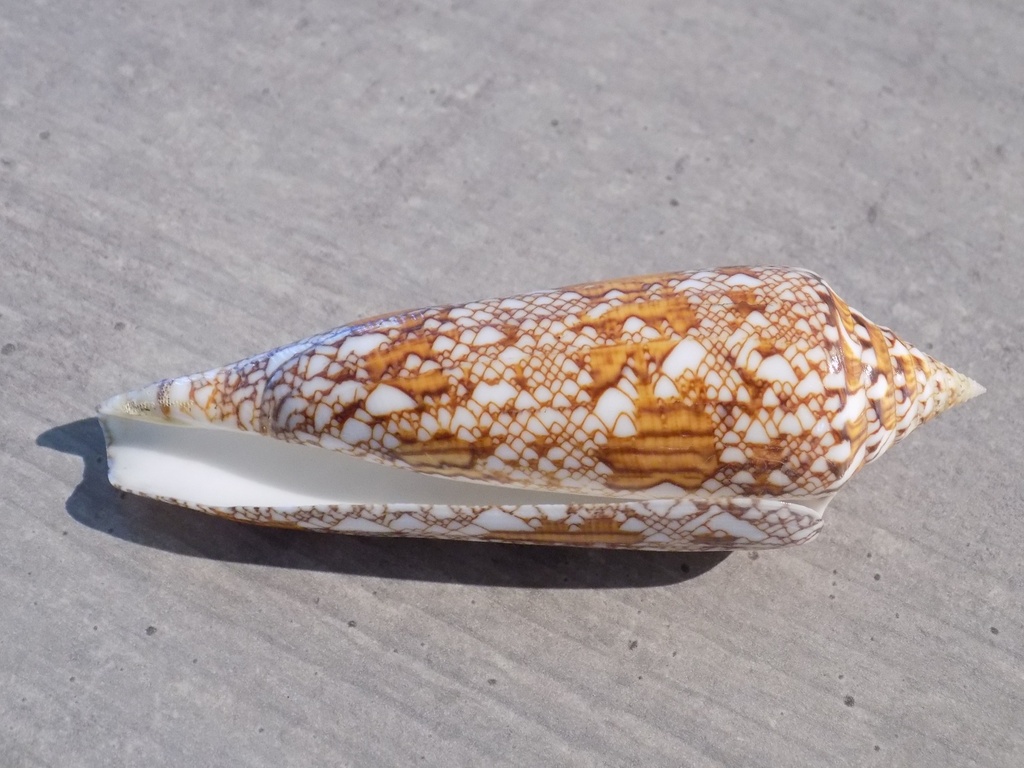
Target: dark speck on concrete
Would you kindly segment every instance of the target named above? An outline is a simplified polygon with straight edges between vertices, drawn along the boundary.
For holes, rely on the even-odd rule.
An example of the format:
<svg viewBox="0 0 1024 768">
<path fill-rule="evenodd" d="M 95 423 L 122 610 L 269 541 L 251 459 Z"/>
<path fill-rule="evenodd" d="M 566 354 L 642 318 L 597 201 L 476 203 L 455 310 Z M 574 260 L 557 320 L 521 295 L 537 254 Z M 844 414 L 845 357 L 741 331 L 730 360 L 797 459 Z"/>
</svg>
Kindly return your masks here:
<svg viewBox="0 0 1024 768">
<path fill-rule="evenodd" d="M 854 697 L 852 695 L 848 695 L 844 697 L 844 704 L 848 707 L 853 707 L 855 703 Z"/>
<path fill-rule="evenodd" d="M 678 199 L 673 198 L 669 201 L 670 205 L 674 207 L 678 207 L 680 203 L 679 203 Z"/>
<path fill-rule="evenodd" d="M 12 354 L 16 349 L 16 345 L 12 343 L 5 343 L 0 349 L 0 354 L 7 355 Z"/>
<path fill-rule="evenodd" d="M 874 751 L 878 752 L 882 748 L 878 745 L 875 745 L 874 747 Z"/>
<path fill-rule="evenodd" d="M 354 628 L 357 626 L 357 622 L 354 620 L 350 620 L 346 623 L 350 628 Z"/>
<path fill-rule="evenodd" d="M 997 627 L 993 626 L 990 629 L 991 634 L 995 635 L 999 635 L 999 631 Z"/>
<path fill-rule="evenodd" d="M 50 133 L 48 130 L 44 130 L 39 133 L 39 138 L 42 140 L 48 140 L 50 137 Z"/>
<path fill-rule="evenodd" d="M 871 204 L 867 210 L 866 216 L 868 223 L 873 224 L 876 222 L 878 215 L 878 208 L 876 204 Z"/>
<path fill-rule="evenodd" d="M 629 642 L 629 649 L 631 650 L 635 650 L 638 646 L 638 642 L 637 640 L 633 640 Z"/>
<path fill-rule="evenodd" d="M 145 631 L 147 636 L 152 636 L 158 632 L 156 631 L 158 631 L 156 627 L 151 625 L 147 627 Z"/>
<path fill-rule="evenodd" d="M 124 330 L 126 326 L 124 322 L 120 321 L 119 321 L 114 324 L 114 330 L 116 331 L 120 331 Z"/>
<path fill-rule="evenodd" d="M 488 684 L 493 686 L 497 684 L 497 679 L 493 678 L 489 678 L 487 681 Z"/>
<path fill-rule="evenodd" d="M 879 573 L 875 573 L 873 578 L 874 578 L 875 581 L 879 581 L 881 578 L 881 574 Z"/>
<path fill-rule="evenodd" d="M 559 123 L 560 122 L 556 119 L 552 119 L 551 122 L 551 126 L 554 127 L 558 127 Z"/>
<path fill-rule="evenodd" d="M 755 551 L 748 552 L 748 556 L 750 560 L 755 560 L 759 559 L 759 553 Z"/>
</svg>

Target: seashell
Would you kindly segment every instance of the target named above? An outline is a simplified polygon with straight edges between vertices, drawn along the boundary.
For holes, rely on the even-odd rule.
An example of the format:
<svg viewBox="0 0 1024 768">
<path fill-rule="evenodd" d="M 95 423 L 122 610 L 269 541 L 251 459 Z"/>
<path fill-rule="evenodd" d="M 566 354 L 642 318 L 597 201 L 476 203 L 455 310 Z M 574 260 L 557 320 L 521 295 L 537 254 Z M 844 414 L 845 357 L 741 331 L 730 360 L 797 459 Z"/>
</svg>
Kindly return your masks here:
<svg viewBox="0 0 1024 768">
<path fill-rule="evenodd" d="M 98 409 L 107 439 L 110 483 L 123 490 L 244 522 L 334 532 L 671 550 L 762 549 L 807 541 L 821 529 L 825 506 L 852 475 L 929 419 L 984 389 L 853 311 L 817 275 L 800 269 L 740 267 L 624 279 L 461 305 L 409 311 L 354 323 L 211 371 L 162 381 L 108 400 Z"/>
</svg>

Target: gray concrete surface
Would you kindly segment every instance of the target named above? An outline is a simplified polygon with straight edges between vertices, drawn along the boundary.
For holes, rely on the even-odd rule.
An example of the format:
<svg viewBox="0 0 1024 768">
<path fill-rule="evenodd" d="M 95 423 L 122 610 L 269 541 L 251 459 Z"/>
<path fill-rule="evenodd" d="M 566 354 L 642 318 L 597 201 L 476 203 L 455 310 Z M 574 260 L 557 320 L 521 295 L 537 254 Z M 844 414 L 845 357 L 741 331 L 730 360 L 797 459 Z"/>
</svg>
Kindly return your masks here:
<svg viewBox="0 0 1024 768">
<path fill-rule="evenodd" d="M 0 7 L 0 765 L 13 766 L 609 765 L 614 766 L 1024 766 L 1023 446 L 1024 10 L 1012 0 L 636 2 L 197 2 L 39 2 Z M 849 302 L 988 386 L 989 394 L 927 426 L 860 475 L 832 506 L 824 535 L 805 547 L 752 556 L 668 556 L 327 537 L 245 527 L 118 494 L 107 485 L 94 404 L 135 384 L 220 364 L 377 311 L 506 294 L 611 276 L 736 263 L 792 263 L 820 271 Z"/>
</svg>

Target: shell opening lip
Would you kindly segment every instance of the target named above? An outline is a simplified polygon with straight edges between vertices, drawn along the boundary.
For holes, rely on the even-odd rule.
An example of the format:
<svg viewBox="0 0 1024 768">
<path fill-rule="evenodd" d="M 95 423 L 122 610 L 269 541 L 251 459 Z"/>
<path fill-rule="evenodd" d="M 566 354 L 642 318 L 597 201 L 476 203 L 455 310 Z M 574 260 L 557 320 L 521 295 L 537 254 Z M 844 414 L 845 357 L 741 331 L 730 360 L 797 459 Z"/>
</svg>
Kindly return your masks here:
<svg viewBox="0 0 1024 768">
<path fill-rule="evenodd" d="M 141 414 L 129 415 L 119 407 L 120 398 L 112 398 L 101 406 L 100 420 L 107 444 L 108 473 L 111 484 L 124 491 L 196 509 L 272 508 L 282 512 L 313 506 L 395 504 L 448 507 L 483 507 L 557 506 L 629 503 L 630 499 L 526 489 L 459 480 L 397 468 L 314 446 L 291 443 L 258 434 L 180 424 Z M 819 498 L 781 499 L 822 513 L 832 495 Z"/>
<path fill-rule="evenodd" d="M 507 505 L 593 503 L 603 498 L 588 495 L 528 490 L 451 479 L 384 465 L 335 451 L 291 443 L 258 434 L 177 424 L 140 414 L 130 414 L 120 408 L 116 397 L 101 405 L 100 419 L 107 442 L 108 470 L 111 483 L 123 490 L 192 507 L 265 507 L 288 508 L 329 504 L 365 504 L 392 503 L 452 505 Z"/>
</svg>

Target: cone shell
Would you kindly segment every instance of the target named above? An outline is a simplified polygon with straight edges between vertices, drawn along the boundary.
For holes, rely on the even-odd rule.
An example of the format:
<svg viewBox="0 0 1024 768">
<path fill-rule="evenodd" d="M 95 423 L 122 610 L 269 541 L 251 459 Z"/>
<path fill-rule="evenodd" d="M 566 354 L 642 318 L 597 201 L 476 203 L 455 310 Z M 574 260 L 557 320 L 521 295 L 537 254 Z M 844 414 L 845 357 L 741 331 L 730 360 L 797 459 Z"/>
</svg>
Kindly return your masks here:
<svg viewBox="0 0 1024 768">
<path fill-rule="evenodd" d="M 575 495 L 551 518 L 542 512 L 516 516 L 525 505 L 465 505 L 466 538 L 689 549 L 778 546 L 816 533 L 825 503 L 854 473 L 934 415 L 981 392 L 981 387 L 857 314 L 815 274 L 798 269 L 743 267 L 625 279 L 462 305 L 405 312 L 357 323 L 207 373 L 167 380 L 113 399 L 100 408 L 103 417 L 247 432 L 325 449 L 406 470 L 493 487 Z M 363 532 L 459 535 L 432 518 L 447 519 L 444 505 L 326 504 L 288 508 L 255 504 L 222 507 L 171 497 L 175 501 L 222 514 L 288 525 L 329 518 L 336 524 L 313 526 L 345 530 L 344 520 L 361 519 L 381 529 Z M 483 528 L 477 518 L 494 508 L 524 523 L 514 531 Z M 400 530 L 385 523 L 412 514 L 421 525 Z M 687 514 L 667 511 L 682 501 Z"/>
</svg>

